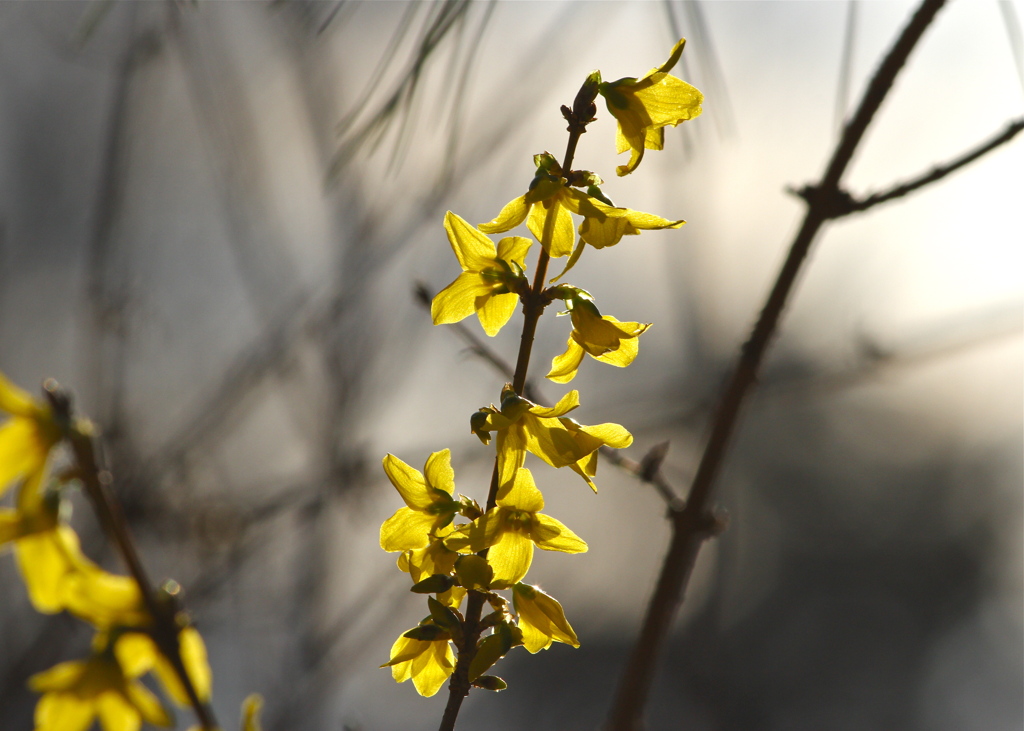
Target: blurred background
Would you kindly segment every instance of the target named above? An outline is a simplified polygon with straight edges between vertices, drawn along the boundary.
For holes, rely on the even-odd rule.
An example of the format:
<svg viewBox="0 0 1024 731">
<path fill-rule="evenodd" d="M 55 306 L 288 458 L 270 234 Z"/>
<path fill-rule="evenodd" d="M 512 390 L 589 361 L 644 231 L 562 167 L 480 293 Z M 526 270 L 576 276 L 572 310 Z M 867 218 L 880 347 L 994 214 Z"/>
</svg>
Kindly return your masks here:
<svg viewBox="0 0 1024 731">
<path fill-rule="evenodd" d="M 689 221 L 680 231 L 649 232 L 584 258 L 567 279 L 591 291 L 605 314 L 652 323 L 635 364 L 625 371 L 587 360 L 577 379 L 582 423 L 621 422 L 636 435 L 632 459 L 667 439 L 666 477 L 684 493 L 701 447 L 709 410 L 772 282 L 805 206 L 786 191 L 820 176 L 846 113 L 915 5 L 907 2 L 341 2 L 2 3 L 0 17 L 0 369 L 26 388 L 54 376 L 76 393 L 78 407 L 104 427 L 106 458 L 152 574 L 177 578 L 210 649 L 216 712 L 230 729 L 246 693 L 264 693 L 266 729 L 418 730 L 436 728 L 447 694 L 424 700 L 380 669 L 396 636 L 423 617 L 423 603 L 378 544 L 378 526 L 402 504 L 378 465 L 387 451 L 420 468 L 430 452 L 451 447 L 459 491 L 483 501 L 493 456 L 468 431 L 469 414 L 496 399 L 504 380 L 448 327 L 435 328 L 412 294 L 418 281 L 436 292 L 459 273 L 440 222 L 448 209 L 474 222 L 489 220 L 531 181 L 533 153 L 565 149 L 560 112 L 594 67 L 610 80 L 660 65 L 678 36 L 689 38 L 678 74 L 705 91 L 704 116 L 666 133 L 666 147 L 624 180 L 614 177 L 614 122 L 603 108 L 580 144 L 575 164 L 602 174 L 614 203 Z M 1022 567 L 1022 396 L 1024 144 L 1019 139 L 922 192 L 832 224 L 818 240 L 734 445 L 718 490 L 730 529 L 705 548 L 653 691 L 650 728 L 1019 730 L 1024 722 Z M 549 512 L 589 541 L 586 555 L 538 554 L 529 578 L 560 598 L 583 646 L 513 654 L 496 668 L 511 689 L 469 696 L 461 725 L 495 731 L 599 728 L 669 538 L 660 497 L 605 463 L 595 497 L 575 475 L 535 469 Z M 872 126 L 845 181 L 856 195 L 887 188 L 978 145 L 1024 111 L 1020 1 L 957 0 L 939 14 Z M 24 688 L 27 676 L 87 651 L 89 630 L 66 617 L 33 614 L 11 558 L 0 561 L 0 727 L 29 729 L 35 698 Z M 532 370 L 536 378 L 564 347 L 568 321 L 542 320 Z M 119 571 L 84 501 L 76 500 L 75 524 L 90 556 Z M 513 360 L 518 339 L 516 321 L 488 345 Z M 566 389 L 537 383 L 552 400 Z"/>
</svg>

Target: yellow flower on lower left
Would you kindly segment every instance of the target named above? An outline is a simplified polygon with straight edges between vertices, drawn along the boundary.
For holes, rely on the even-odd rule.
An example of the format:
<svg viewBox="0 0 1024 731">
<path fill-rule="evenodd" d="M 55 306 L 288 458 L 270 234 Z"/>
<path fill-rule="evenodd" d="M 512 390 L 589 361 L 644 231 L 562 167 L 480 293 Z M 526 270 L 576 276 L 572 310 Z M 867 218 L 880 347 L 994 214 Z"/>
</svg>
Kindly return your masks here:
<svg viewBox="0 0 1024 731">
<path fill-rule="evenodd" d="M 435 695 L 453 671 L 455 666 L 455 657 L 446 633 L 442 638 L 431 640 L 421 640 L 403 636 L 399 637 L 392 647 L 390 661 L 381 667 L 391 667 L 394 680 L 399 683 L 411 679 L 418 693 L 426 698 Z"/>
<path fill-rule="evenodd" d="M 138 731 L 143 720 L 151 724 L 168 727 L 173 724 L 172 718 L 157 698 L 136 679 L 136 675 L 126 672 L 118 663 L 113 653 L 103 649 L 87 660 L 65 662 L 29 678 L 29 688 L 44 694 L 35 708 L 36 731 L 87 731 L 98 717 L 104 731 Z"/>
</svg>

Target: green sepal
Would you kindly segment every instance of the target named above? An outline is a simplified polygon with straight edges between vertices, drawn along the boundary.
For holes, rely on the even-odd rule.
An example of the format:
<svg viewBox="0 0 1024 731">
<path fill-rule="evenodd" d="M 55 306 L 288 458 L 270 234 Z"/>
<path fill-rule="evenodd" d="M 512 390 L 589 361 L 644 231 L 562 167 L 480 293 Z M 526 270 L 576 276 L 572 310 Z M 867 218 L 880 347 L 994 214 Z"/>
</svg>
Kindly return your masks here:
<svg viewBox="0 0 1024 731">
<path fill-rule="evenodd" d="M 484 512 L 477 501 L 464 495 L 460 494 L 460 508 L 459 512 L 465 517 L 471 520 L 475 520 L 484 514 Z"/>
<path fill-rule="evenodd" d="M 431 616 L 436 624 L 448 632 L 456 643 L 461 643 L 463 634 L 462 631 L 462 624 L 458 616 L 447 606 L 432 597 L 428 597 L 428 605 L 430 609 Z"/>
<path fill-rule="evenodd" d="M 486 675 L 478 678 L 472 682 L 473 686 L 483 689 L 497 692 L 507 688 L 507 684 L 501 677 Z"/>
<path fill-rule="evenodd" d="M 441 627 L 435 624 L 422 624 L 405 632 L 402 636 L 412 639 L 424 641 L 434 641 L 451 639 L 451 635 Z"/>
<path fill-rule="evenodd" d="M 415 593 L 425 594 L 442 593 L 450 589 L 454 584 L 452 578 L 446 575 L 440 574 L 435 574 L 413 585 L 410 590 Z"/>
</svg>

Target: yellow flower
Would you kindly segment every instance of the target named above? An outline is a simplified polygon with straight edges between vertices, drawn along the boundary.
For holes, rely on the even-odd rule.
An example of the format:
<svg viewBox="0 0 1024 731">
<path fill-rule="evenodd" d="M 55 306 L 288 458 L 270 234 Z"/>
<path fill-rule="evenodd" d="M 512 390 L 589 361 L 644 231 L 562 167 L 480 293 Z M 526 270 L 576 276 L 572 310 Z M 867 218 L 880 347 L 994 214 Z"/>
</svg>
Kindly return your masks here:
<svg viewBox="0 0 1024 731">
<path fill-rule="evenodd" d="M 400 509 L 381 526 L 380 543 L 382 549 L 389 552 L 423 548 L 428 547 L 431 533 L 450 524 L 460 507 L 460 503 L 452 498 L 454 487 L 454 473 L 450 464 L 450 450 L 446 449 L 431 454 L 425 463 L 424 475 L 389 453 L 383 459 L 383 467 L 391 482 L 401 495 L 407 506 Z"/>
<path fill-rule="evenodd" d="M 490 336 L 494 336 L 508 322 L 515 310 L 519 298 L 515 291 L 517 280 L 524 280 L 524 261 L 531 242 L 525 237 L 507 237 L 500 240 L 496 249 L 490 239 L 457 215 L 449 211 L 446 215 L 444 224 L 450 243 L 463 271 L 453 282 L 435 296 L 430 309 L 434 325 L 458 322 L 475 311 L 484 330 Z"/>
<path fill-rule="evenodd" d="M 700 115 L 703 96 L 697 88 L 667 73 L 678 63 L 686 40 L 682 38 L 674 47 L 668 60 L 662 65 L 651 70 L 640 79 L 630 77 L 600 84 L 599 91 L 605 98 L 608 110 L 618 121 L 616 147 L 618 154 L 630 149 L 631 155 L 628 164 L 618 167 L 616 173 L 621 176 L 631 173 L 639 164 L 646 149 L 663 150 L 664 126 L 675 125 Z"/>
<path fill-rule="evenodd" d="M 12 483 L 43 472 L 49 451 L 60 440 L 60 432 L 52 417 L 51 409 L 46 405 L 37 402 L 0 373 L 0 411 L 12 415 L 0 428 L 0 496 L 4 493 Z"/>
<path fill-rule="evenodd" d="M 163 654 L 149 635 L 141 632 L 127 632 L 118 636 L 114 643 L 114 651 L 120 665 L 133 678 L 152 670 L 171 699 L 180 706 L 190 706 L 188 695 L 172 664 Z M 191 625 L 180 630 L 178 634 L 179 653 L 197 696 L 203 703 L 210 700 L 212 688 L 212 673 L 209 666 L 205 645 L 199 632 Z"/>
<path fill-rule="evenodd" d="M 540 512 L 544 506 L 543 496 L 537 487 L 528 469 L 518 469 L 512 488 L 502 497 L 498 498 L 496 507 L 477 520 L 456 530 L 445 542 L 452 550 L 468 550 L 475 553 L 488 548 L 487 560 L 495 572 L 491 585 L 495 588 L 506 588 L 520 581 L 526 574 L 532 562 L 534 544 L 543 549 L 571 553 L 581 553 L 587 551 L 587 544 L 561 522 Z"/>
<path fill-rule="evenodd" d="M 471 429 L 486 445 L 490 439 L 489 432 L 496 431 L 499 477 L 502 493 L 508 490 L 516 476 L 516 470 L 524 466 L 526 451 L 531 452 L 555 468 L 568 467 L 582 476 L 596 493 L 596 487 L 591 478 L 596 475 L 598 449 L 605 445 L 615 448 L 626 448 L 632 443 L 632 436 L 622 426 L 612 423 L 584 426 L 564 416 L 579 405 L 578 391 L 570 391 L 551 408 L 539 406 L 515 394 L 510 385 L 503 389 L 500 411 L 493 406 L 480 409 L 471 417 Z"/>
<path fill-rule="evenodd" d="M 56 492 L 44 493 L 40 487 L 43 471 L 34 471 L 19 490 L 16 510 L 0 509 L 0 546 L 11 542 L 31 602 L 38 612 L 51 614 L 62 611 L 65 607 L 63 593 L 66 577 L 75 571 L 77 562 L 84 559 L 79 548 L 78 537 L 70 527 L 61 524 L 59 518 L 60 500 Z"/>
<path fill-rule="evenodd" d="M 391 667 L 394 680 L 400 683 L 411 679 L 418 693 L 423 696 L 428 697 L 435 695 L 453 671 L 455 666 L 455 658 L 447 633 L 440 633 L 438 639 L 428 640 L 416 639 L 402 635 L 393 645 L 389 662 L 380 667 Z"/>
<path fill-rule="evenodd" d="M 29 678 L 29 685 L 32 690 L 43 694 L 35 710 L 36 731 L 86 731 L 98 715 L 103 731 L 138 731 L 142 721 L 161 726 L 171 726 L 173 721 L 158 699 L 135 678 L 140 674 L 122 668 L 114 654 L 108 647 L 96 651 L 89 660 L 65 662 Z"/>
<path fill-rule="evenodd" d="M 577 288 L 566 287 L 566 300 L 573 326 L 565 352 L 553 359 L 551 371 L 547 374 L 547 378 L 558 383 L 566 383 L 573 380 L 586 352 L 600 362 L 620 367 L 631 365 L 638 353 L 638 337 L 650 327 L 650 323 L 622 322 L 613 317 L 601 315 L 589 294 Z"/>
<path fill-rule="evenodd" d="M 523 642 L 527 650 L 532 653 L 549 648 L 553 641 L 569 644 L 576 648 L 580 646 L 577 636 L 565 617 L 564 612 L 559 602 L 536 586 L 518 583 L 512 587 L 514 608 L 518 618 L 518 626 L 522 630 Z"/>
<path fill-rule="evenodd" d="M 584 218 L 579 227 L 580 241 L 599 249 L 617 244 L 624 235 L 637 235 L 642 230 L 674 229 L 683 226 L 684 220 L 669 220 L 656 215 L 610 205 L 593 196 L 568 186 L 561 178 L 542 177 L 529 192 L 509 202 L 493 221 L 477 226 L 483 233 L 498 233 L 508 231 L 526 220 L 529 229 L 538 240 L 543 242 L 543 227 L 549 210 L 554 209 L 555 222 L 550 246 L 545 247 L 552 258 L 573 255 L 563 274 L 576 263 L 582 250 L 582 244 L 574 250 L 575 236 L 571 214 L 576 214 Z"/>
</svg>

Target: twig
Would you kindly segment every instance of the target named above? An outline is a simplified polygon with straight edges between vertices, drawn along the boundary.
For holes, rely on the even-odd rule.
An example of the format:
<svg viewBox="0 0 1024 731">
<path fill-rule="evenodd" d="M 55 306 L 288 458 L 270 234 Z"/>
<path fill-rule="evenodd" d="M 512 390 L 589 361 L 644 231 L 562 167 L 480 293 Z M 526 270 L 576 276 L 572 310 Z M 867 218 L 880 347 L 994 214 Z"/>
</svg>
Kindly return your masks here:
<svg viewBox="0 0 1024 731">
<path fill-rule="evenodd" d="M 145 569 L 119 506 L 109 493 L 110 473 L 98 467 L 92 435 L 74 426 L 68 397 L 52 379 L 46 382 L 45 391 L 59 423 L 63 424 L 77 464 L 77 474 L 104 530 L 119 552 L 126 567 L 138 586 L 145 606 L 153 621 L 149 633 L 161 652 L 171 664 L 183 687 L 198 720 L 205 731 L 214 731 L 219 728 L 211 707 L 200 699 L 182 659 L 178 635 L 180 628 L 177 621 L 177 610 L 173 602 L 161 601 Z"/>
<path fill-rule="evenodd" d="M 844 205 L 839 183 L 866 130 L 911 52 L 946 0 L 924 0 L 887 55 L 870 83 L 856 112 L 848 123 L 819 184 L 803 190 L 809 209 L 753 331 L 742 349 L 735 369 L 720 400 L 712 421 L 711 432 L 692 484 L 685 508 L 672 512 L 672 538 L 638 638 L 628 661 L 609 715 L 608 728 L 612 731 L 635 731 L 640 728 L 658 658 L 684 593 L 703 542 L 722 528 L 712 512 L 711 495 L 742 406 L 756 379 L 766 352 L 803 262 L 818 231 Z"/>
</svg>

